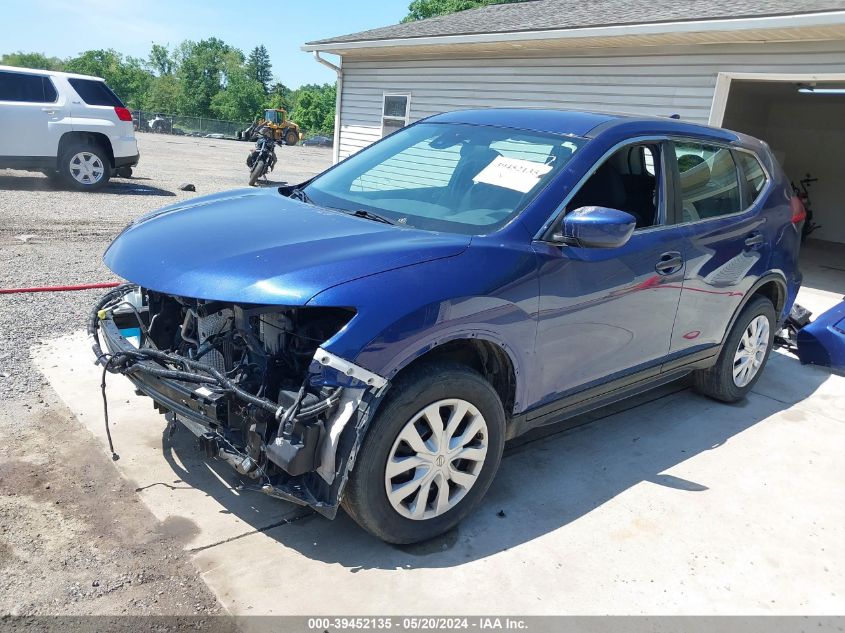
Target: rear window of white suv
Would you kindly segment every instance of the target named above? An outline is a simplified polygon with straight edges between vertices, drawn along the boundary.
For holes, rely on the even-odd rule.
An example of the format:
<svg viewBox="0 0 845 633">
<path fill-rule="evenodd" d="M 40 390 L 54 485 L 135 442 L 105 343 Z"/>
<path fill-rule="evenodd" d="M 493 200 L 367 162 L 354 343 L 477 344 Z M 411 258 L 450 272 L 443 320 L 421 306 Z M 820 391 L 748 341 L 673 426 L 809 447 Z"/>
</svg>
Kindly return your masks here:
<svg viewBox="0 0 845 633">
<path fill-rule="evenodd" d="M 122 102 L 106 84 L 102 81 L 74 78 L 70 78 L 68 81 L 86 104 L 96 106 L 125 107 Z"/>
</svg>

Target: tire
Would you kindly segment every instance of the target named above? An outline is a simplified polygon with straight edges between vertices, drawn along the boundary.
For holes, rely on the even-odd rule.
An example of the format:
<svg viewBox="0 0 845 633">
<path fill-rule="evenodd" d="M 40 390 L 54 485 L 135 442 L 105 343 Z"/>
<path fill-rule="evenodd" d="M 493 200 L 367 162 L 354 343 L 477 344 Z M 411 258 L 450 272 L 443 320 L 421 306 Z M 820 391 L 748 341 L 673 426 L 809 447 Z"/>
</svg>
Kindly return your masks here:
<svg viewBox="0 0 845 633">
<path fill-rule="evenodd" d="M 469 514 L 480 501 L 491 484 L 500 462 L 504 443 L 505 417 L 501 401 L 492 386 L 477 372 L 465 366 L 453 363 L 432 363 L 409 371 L 395 381 L 374 419 L 359 452 L 342 500 L 342 507 L 360 526 L 383 541 L 398 544 L 414 543 L 430 539 L 451 529 Z M 448 432 L 450 417 L 456 421 L 448 442 L 434 436 L 431 418 L 444 434 Z M 402 469 L 400 460 L 410 459 L 419 464 Z M 414 450 L 405 437 L 409 437 L 420 449 Z M 388 464 L 394 464 L 392 477 L 388 478 Z M 467 456 L 466 460 L 455 457 L 461 451 Z M 426 493 L 424 503 L 418 503 L 424 489 Z M 389 496 L 388 487 L 393 491 L 393 502 Z M 441 453 L 438 444 L 445 447 Z"/>
<path fill-rule="evenodd" d="M 285 145 L 292 146 L 296 145 L 299 139 L 298 135 L 295 130 L 290 129 L 292 130 L 288 130 L 285 136 Z"/>
<path fill-rule="evenodd" d="M 250 173 L 249 184 L 250 186 L 254 186 L 260 177 L 264 174 L 265 168 L 265 160 L 258 160 L 253 166 Z"/>
<path fill-rule="evenodd" d="M 133 174 L 133 168 L 128 166 L 126 167 L 121 167 L 116 171 L 116 175 L 121 178 L 131 178 Z"/>
<path fill-rule="evenodd" d="M 111 164 L 107 153 L 101 146 L 84 143 L 74 143 L 63 152 L 59 162 L 59 172 L 63 181 L 72 188 L 81 191 L 92 191 L 99 190 L 107 184 L 111 176 Z"/>
<path fill-rule="evenodd" d="M 695 371 L 693 375 L 694 387 L 699 393 L 723 402 L 732 403 L 739 401 L 754 387 L 762 372 L 772 350 L 777 320 L 774 307 L 770 300 L 764 297 L 755 297 L 743 309 L 726 339 L 717 361 L 711 368 Z M 741 368 L 750 365 L 747 372 Z M 745 353 L 740 351 L 741 343 Z M 742 358 L 750 359 L 744 362 Z M 735 376 L 737 370 L 739 375 Z"/>
</svg>

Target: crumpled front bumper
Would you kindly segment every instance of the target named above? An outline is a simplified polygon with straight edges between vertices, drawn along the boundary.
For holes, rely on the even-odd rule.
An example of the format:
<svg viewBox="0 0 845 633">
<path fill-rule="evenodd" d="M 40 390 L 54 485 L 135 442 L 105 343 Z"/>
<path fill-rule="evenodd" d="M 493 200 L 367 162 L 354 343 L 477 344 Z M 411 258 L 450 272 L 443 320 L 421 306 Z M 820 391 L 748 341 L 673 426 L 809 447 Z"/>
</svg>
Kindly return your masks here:
<svg viewBox="0 0 845 633">
<path fill-rule="evenodd" d="M 282 466 L 291 476 L 281 483 L 261 477 L 261 483 L 249 487 L 279 499 L 311 507 L 330 519 L 334 517 L 354 459 L 372 415 L 388 384 L 385 379 L 319 348 L 310 368 L 311 380 L 343 387 L 341 398 L 323 433 L 310 437 L 309 441 L 320 443 L 312 446 L 275 444 L 267 444 L 267 456 L 294 457 Z M 240 474 L 246 474 L 246 460 L 251 459 L 225 439 L 225 429 L 231 398 L 225 392 L 202 385 L 157 376 L 145 370 L 145 364 L 160 368 L 154 361 L 137 361 L 124 373 L 140 393 L 151 398 L 156 409 L 172 423 L 177 421 L 197 436 L 200 447 L 208 456 L 225 460 Z M 139 351 L 111 318 L 101 318 L 98 330 L 110 355 Z M 354 440 L 341 449 L 341 434 L 349 424 L 355 427 Z M 304 468 L 294 459 L 304 451 L 309 457 Z M 104 357 L 97 361 L 104 364 Z"/>
</svg>

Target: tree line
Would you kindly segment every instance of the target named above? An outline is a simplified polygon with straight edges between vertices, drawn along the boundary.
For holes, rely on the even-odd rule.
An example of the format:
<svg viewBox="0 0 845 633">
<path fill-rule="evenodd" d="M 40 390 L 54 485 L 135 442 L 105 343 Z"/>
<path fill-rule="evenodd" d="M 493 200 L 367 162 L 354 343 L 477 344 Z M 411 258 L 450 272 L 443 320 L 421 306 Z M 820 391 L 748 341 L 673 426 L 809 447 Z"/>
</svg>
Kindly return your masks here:
<svg viewBox="0 0 845 633">
<path fill-rule="evenodd" d="M 265 45 L 258 45 L 247 55 L 216 37 L 197 41 L 185 41 L 173 48 L 153 43 L 147 59 L 124 55 L 112 49 L 85 51 L 74 57 L 62 59 L 38 53 L 15 52 L 0 55 L 0 65 L 65 71 L 102 77 L 129 108 L 177 115 L 215 118 L 231 121 L 250 122 L 266 108 L 282 108 L 288 111 L 290 118 L 301 126 L 307 134 L 333 134 L 336 87 L 334 83 L 304 85 L 294 90 L 273 79 L 272 65 Z"/>
</svg>

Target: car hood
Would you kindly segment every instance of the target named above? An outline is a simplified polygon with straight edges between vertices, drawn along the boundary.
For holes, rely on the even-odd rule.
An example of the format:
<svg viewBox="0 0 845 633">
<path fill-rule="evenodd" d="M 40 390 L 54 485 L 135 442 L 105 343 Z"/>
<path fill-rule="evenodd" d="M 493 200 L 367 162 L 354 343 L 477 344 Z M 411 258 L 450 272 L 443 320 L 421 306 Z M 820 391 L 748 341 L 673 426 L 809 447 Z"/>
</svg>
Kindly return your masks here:
<svg viewBox="0 0 845 633">
<path fill-rule="evenodd" d="M 116 274 L 143 287 L 173 295 L 245 303 L 291 305 L 303 305 L 316 294 L 339 284 L 392 269 L 457 255 L 470 244 L 470 236 L 421 231 L 358 218 L 336 211 L 317 207 L 281 196 L 275 189 L 246 189 L 197 198 L 187 202 L 169 206 L 142 217 L 126 228 L 111 244 L 104 255 L 104 262 Z"/>
</svg>

